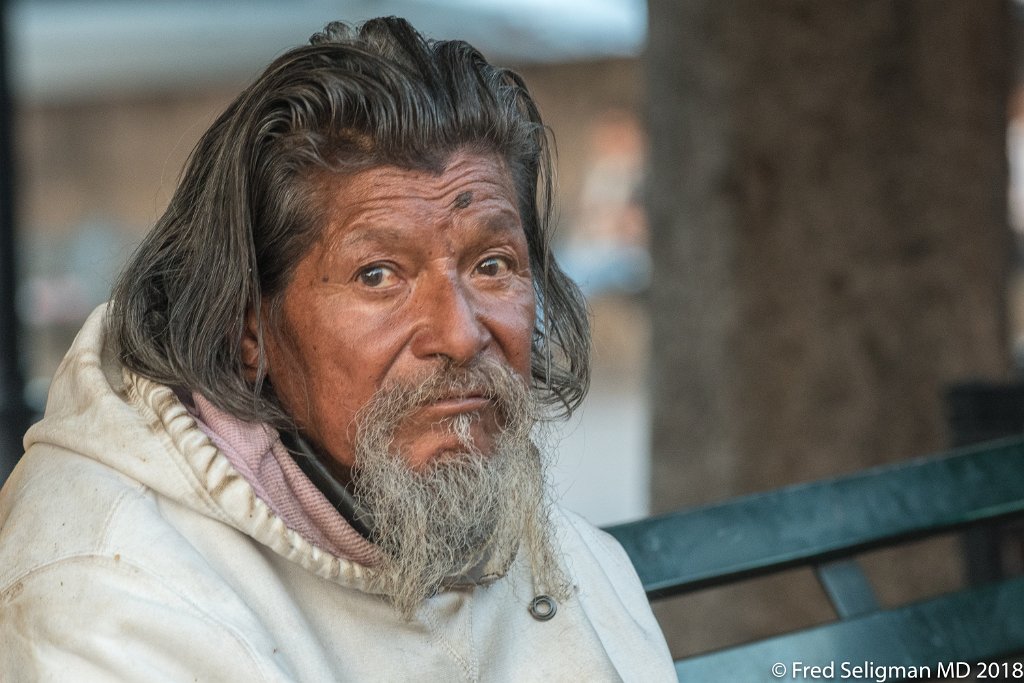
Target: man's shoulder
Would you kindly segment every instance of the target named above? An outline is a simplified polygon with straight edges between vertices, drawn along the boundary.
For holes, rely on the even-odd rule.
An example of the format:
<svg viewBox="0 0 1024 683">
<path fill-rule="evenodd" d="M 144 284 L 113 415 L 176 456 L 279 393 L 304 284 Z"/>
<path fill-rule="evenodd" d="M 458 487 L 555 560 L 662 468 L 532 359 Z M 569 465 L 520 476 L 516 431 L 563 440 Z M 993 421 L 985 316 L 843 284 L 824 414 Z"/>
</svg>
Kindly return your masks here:
<svg viewBox="0 0 1024 683">
<path fill-rule="evenodd" d="M 182 520 L 166 513 L 167 500 L 96 460 L 52 446 L 31 448 L 0 494 L 0 640 L 10 645 L 0 649 L 0 671 L 48 679 L 105 680 L 148 680 L 157 669 L 176 679 L 230 680 L 283 680 L 274 674 L 271 659 L 259 655 L 273 647 L 239 599 L 226 592 L 216 576 L 195 570 L 201 559 L 178 529 Z"/>
<path fill-rule="evenodd" d="M 604 573 L 616 575 L 635 583 L 636 574 L 632 564 L 622 547 L 611 535 L 595 526 L 579 514 L 558 505 L 552 505 L 552 520 L 557 526 L 563 553 L 567 554 L 573 564 L 576 565 L 585 558 L 600 566 Z"/>
<path fill-rule="evenodd" d="M 674 680 L 669 652 L 634 567 L 623 549 L 611 535 L 599 529 L 579 515 L 555 505 L 552 509 L 552 519 L 559 529 L 563 557 L 577 593 L 581 608 L 589 617 L 617 670 L 621 672 L 634 672 L 645 680 Z"/>
<path fill-rule="evenodd" d="M 149 489 L 102 463 L 74 452 L 48 445 L 40 445 L 29 449 L 0 492 L 0 587 L 41 568 L 70 560 L 85 561 L 89 558 L 112 558 L 120 554 L 115 546 L 122 544 L 130 550 L 131 543 L 126 541 L 134 528 L 150 536 L 154 527 L 163 524 L 155 497 Z"/>
</svg>

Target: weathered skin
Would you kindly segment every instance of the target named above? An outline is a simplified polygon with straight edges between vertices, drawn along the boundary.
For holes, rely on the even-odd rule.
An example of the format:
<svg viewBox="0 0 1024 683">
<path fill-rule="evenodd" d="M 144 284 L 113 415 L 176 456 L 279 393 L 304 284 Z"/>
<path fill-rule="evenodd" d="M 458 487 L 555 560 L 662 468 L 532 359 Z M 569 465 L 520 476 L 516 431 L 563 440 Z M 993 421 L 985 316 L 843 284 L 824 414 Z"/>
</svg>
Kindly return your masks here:
<svg viewBox="0 0 1024 683">
<path fill-rule="evenodd" d="M 266 347 L 270 381 L 284 406 L 307 437 L 329 454 L 345 471 L 353 464 L 354 416 L 385 382 L 413 380 L 446 358 L 462 365 L 487 354 L 509 365 L 526 380 L 530 372 L 531 337 L 534 324 L 534 298 L 526 241 L 511 179 L 497 156 L 455 153 L 441 174 L 384 166 L 329 180 L 324 196 L 330 207 L 323 237 L 300 262 L 285 295 L 279 332 L 269 334 Z M 464 412 L 480 412 L 472 432 L 477 448 L 487 453 L 498 425 L 488 400 L 478 396 L 454 396 L 421 409 L 397 431 L 395 445 L 414 469 L 458 445 L 453 435 L 436 427 L 439 419 Z M 248 364 L 256 366 L 255 320 L 251 320 L 244 350 Z"/>
</svg>

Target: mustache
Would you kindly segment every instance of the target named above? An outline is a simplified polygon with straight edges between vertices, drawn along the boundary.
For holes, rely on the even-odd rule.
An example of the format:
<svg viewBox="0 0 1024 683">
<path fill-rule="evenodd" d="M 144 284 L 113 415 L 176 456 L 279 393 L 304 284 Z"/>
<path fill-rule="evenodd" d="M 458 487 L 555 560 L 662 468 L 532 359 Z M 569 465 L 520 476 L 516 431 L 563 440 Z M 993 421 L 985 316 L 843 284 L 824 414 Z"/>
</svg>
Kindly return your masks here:
<svg viewBox="0 0 1024 683">
<path fill-rule="evenodd" d="M 489 400 L 499 417 L 518 416 L 527 405 L 530 391 L 525 379 L 507 364 L 492 357 L 478 358 L 468 364 L 456 364 L 448 359 L 412 379 L 393 380 L 385 383 L 374 395 L 357 417 L 357 424 L 365 424 L 367 420 L 381 420 L 391 422 L 405 418 L 420 409 L 438 401 L 471 397 L 481 397 Z"/>
</svg>

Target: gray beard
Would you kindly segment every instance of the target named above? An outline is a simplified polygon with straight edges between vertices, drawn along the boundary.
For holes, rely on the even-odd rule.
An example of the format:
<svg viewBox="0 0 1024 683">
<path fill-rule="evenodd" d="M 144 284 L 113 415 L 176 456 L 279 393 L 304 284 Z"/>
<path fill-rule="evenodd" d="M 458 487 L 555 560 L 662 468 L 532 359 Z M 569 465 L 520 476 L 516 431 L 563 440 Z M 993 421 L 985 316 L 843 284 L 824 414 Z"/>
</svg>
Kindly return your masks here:
<svg viewBox="0 0 1024 683">
<path fill-rule="evenodd" d="M 413 385 L 388 385 L 379 390 L 357 419 L 355 463 L 352 469 L 352 487 L 355 500 L 373 519 L 372 539 L 381 550 L 382 560 L 370 580 L 372 589 L 387 596 L 407 620 L 422 601 L 483 565 L 502 575 L 521 551 L 531 566 L 535 589 L 563 598 L 568 587 L 553 550 L 547 504 L 544 460 L 530 438 L 539 405 L 520 377 L 497 361 L 480 361 L 469 368 L 446 365 Z M 470 429 L 478 414 L 462 414 L 444 421 L 441 426 L 456 436 L 462 448 L 456 453 L 445 453 L 418 470 L 411 469 L 402 453 L 393 452 L 394 435 L 401 424 L 419 408 L 456 390 L 480 390 L 491 399 L 503 429 L 495 436 L 493 453 L 481 453 L 473 442 Z"/>
</svg>

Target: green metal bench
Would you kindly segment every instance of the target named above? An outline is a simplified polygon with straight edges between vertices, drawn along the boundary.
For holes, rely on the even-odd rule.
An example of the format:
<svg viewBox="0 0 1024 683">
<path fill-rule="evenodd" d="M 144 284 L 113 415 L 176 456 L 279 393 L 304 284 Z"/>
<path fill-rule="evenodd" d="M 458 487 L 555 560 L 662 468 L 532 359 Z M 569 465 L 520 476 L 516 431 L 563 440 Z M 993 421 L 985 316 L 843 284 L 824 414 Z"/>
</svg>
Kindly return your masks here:
<svg viewBox="0 0 1024 683">
<path fill-rule="evenodd" d="M 1016 438 L 960 449 L 939 456 L 907 461 L 832 480 L 794 486 L 607 528 L 619 540 L 632 560 L 651 600 L 728 584 L 797 567 L 813 568 L 839 619 L 834 622 L 679 660 L 675 668 L 681 681 L 772 681 L 771 666 L 777 663 L 836 664 L 833 680 L 841 680 L 840 662 L 873 662 L 884 666 L 930 667 L 933 674 L 940 663 L 989 661 L 1024 653 L 1024 577 L 1008 578 L 891 609 L 879 609 L 872 588 L 853 557 L 862 552 L 981 525 L 993 525 L 1024 515 L 1024 439 Z"/>
</svg>

